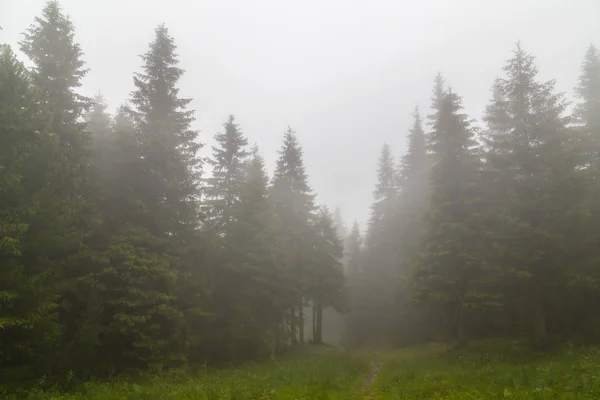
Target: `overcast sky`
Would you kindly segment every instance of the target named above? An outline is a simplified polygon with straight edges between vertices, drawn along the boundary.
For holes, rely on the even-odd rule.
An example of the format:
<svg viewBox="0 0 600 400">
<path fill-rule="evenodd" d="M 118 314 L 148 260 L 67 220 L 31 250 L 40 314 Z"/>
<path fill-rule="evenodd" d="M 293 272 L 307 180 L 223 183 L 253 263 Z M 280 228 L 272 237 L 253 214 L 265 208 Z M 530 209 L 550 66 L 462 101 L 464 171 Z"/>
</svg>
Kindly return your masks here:
<svg viewBox="0 0 600 400">
<path fill-rule="evenodd" d="M 251 143 L 257 141 L 271 171 L 284 133 L 288 125 L 295 129 L 304 150 L 305 162 L 311 185 L 319 195 L 318 200 L 333 207 L 339 204 L 348 223 L 355 218 L 362 223 L 367 220 L 375 176 L 378 156 L 384 141 L 392 145 L 396 156 L 403 154 L 411 110 L 418 104 L 427 114 L 433 78 L 439 70 L 463 98 L 468 113 L 479 118 L 489 97 L 491 85 L 517 41 L 536 56 L 542 77 L 556 79 L 558 90 L 571 94 L 579 73 L 579 67 L 586 49 L 592 43 L 600 45 L 600 0 L 216 0 L 62 0 L 61 5 L 73 22 L 90 71 L 84 82 L 83 94 L 93 95 L 100 89 L 113 109 L 127 99 L 132 88 L 132 73 L 140 70 L 141 61 L 138 56 L 146 51 L 156 26 L 164 22 L 176 40 L 181 63 L 186 72 L 180 84 L 182 96 L 192 97 L 202 141 L 209 144 L 229 114 L 234 114 Z M 21 34 L 40 12 L 45 0 L 0 0 L 0 41 L 17 46 Z"/>
</svg>

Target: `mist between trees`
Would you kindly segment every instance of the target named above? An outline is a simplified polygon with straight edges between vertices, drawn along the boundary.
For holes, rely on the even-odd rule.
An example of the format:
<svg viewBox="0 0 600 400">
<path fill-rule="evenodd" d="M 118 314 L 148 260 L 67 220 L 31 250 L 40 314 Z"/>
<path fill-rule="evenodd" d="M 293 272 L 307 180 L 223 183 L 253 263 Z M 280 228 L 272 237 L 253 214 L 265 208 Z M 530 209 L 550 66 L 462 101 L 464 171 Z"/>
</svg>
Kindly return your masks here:
<svg viewBox="0 0 600 400">
<path fill-rule="evenodd" d="M 250 145 L 233 115 L 225 122 L 208 159 L 202 159 L 190 100 L 179 96 L 177 83 L 184 72 L 179 66 L 174 38 L 160 25 L 141 60 L 142 72 L 134 74 L 132 96 L 111 116 L 101 95 L 91 100 L 76 93 L 87 71 L 72 23 L 56 2 L 49 2 L 25 33 L 19 47 L 33 65 L 27 69 L 7 44 L 0 48 L 0 381 L 17 386 L 36 382 L 66 382 L 138 370 L 156 371 L 196 363 L 220 364 L 278 356 L 296 343 L 321 344 L 328 329 L 334 342 L 349 348 L 368 346 L 403 346 L 430 341 L 453 341 L 466 346 L 470 338 L 531 336 L 533 345 L 543 349 L 552 339 L 592 341 L 600 336 L 600 320 L 595 308 L 600 302 L 600 53 L 593 45 L 584 56 L 574 112 L 569 114 L 563 95 L 554 91 L 554 82 L 539 80 L 534 58 L 518 44 L 494 83 L 481 130 L 462 110 L 461 98 L 440 75 L 435 78 L 430 110 L 415 110 L 406 153 L 396 161 L 389 146 L 382 147 L 370 219 L 362 234 L 356 222 L 347 231 L 340 214 L 316 203 L 303 163 L 302 148 L 292 127 L 282 131 L 282 143 L 274 172 L 268 176 L 258 145 Z"/>
</svg>

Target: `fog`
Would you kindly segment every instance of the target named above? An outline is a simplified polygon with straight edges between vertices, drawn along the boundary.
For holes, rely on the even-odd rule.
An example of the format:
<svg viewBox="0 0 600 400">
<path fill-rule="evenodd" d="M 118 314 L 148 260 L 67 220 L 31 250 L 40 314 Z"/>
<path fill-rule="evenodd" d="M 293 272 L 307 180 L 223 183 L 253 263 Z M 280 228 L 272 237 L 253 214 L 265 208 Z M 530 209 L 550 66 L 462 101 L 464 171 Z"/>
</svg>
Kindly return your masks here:
<svg viewBox="0 0 600 400">
<path fill-rule="evenodd" d="M 211 398 L 454 398 L 507 397 L 600 398 L 600 317 L 600 23 L 600 0 L 425 0 L 417 2 L 378 0 L 280 1 L 0 0 L 0 391 L 6 399 Z"/>
<path fill-rule="evenodd" d="M 132 88 L 132 73 L 141 69 L 139 55 L 146 51 L 158 24 L 164 22 L 176 40 L 181 66 L 187 71 L 180 84 L 182 96 L 194 98 L 191 108 L 196 110 L 195 128 L 201 129 L 201 142 L 210 143 L 215 132 L 220 131 L 229 114 L 233 113 L 250 142 L 257 142 L 271 171 L 284 133 L 288 125 L 297 131 L 311 185 L 318 195 L 317 201 L 340 206 L 347 220 L 356 219 L 363 224 L 368 216 L 378 155 L 384 141 L 391 145 L 396 156 L 403 152 L 412 109 L 418 104 L 427 112 L 433 78 L 439 70 L 463 98 L 467 113 L 479 118 L 490 95 L 490 86 L 518 40 L 536 56 L 542 77 L 557 79 L 557 89 L 570 94 L 578 76 L 581 61 L 587 47 L 600 37 L 600 2 L 596 0 L 508 0 L 495 2 L 475 0 L 426 0 L 413 2 L 386 0 L 353 1 L 339 0 L 294 2 L 273 0 L 170 1 L 144 0 L 62 0 L 61 5 L 72 20 L 89 69 L 82 91 L 89 96 L 101 91 L 113 109 L 127 99 Z M 39 13 L 45 0 L 0 0 L 0 40 L 16 46 L 21 34 Z"/>
</svg>

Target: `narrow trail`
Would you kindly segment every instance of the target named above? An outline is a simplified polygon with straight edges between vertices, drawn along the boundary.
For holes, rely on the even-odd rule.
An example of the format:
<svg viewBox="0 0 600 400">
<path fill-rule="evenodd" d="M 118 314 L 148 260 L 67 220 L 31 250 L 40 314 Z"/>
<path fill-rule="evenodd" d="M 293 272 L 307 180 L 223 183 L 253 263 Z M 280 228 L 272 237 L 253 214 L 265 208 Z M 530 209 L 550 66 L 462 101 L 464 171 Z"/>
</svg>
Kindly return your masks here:
<svg viewBox="0 0 600 400">
<path fill-rule="evenodd" d="M 374 400 L 374 399 L 373 395 L 367 393 L 367 390 L 372 386 L 383 363 L 379 362 L 374 362 L 373 365 L 371 373 L 367 379 L 365 381 L 362 386 L 362 390 L 363 396 L 365 400 Z"/>
</svg>

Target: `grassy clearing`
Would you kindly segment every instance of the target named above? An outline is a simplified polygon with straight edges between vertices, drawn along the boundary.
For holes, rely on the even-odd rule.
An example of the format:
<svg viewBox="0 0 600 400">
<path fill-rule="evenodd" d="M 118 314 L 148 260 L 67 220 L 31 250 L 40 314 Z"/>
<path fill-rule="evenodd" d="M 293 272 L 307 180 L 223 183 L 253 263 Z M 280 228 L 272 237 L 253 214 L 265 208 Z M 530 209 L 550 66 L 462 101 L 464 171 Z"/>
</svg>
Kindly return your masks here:
<svg viewBox="0 0 600 400">
<path fill-rule="evenodd" d="M 238 369 L 200 371 L 196 373 L 171 373 L 140 380 L 134 383 L 130 381 L 117 381 L 109 383 L 88 383 L 77 393 L 59 395 L 44 393 L 33 394 L 30 398 L 44 400 L 186 400 L 259 400 L 310 400 L 331 400 L 340 399 L 347 400 L 358 399 L 362 382 L 368 374 L 370 368 L 366 359 L 330 350 L 318 351 L 308 354 L 295 355 L 281 361 L 249 365 Z"/>
<path fill-rule="evenodd" d="M 360 400 L 367 398 L 378 400 L 429 399 L 433 400 L 498 399 L 530 400 L 541 399 L 600 399 L 600 348 L 567 346 L 545 354 L 530 352 L 527 346 L 514 342 L 478 342 L 465 351 L 449 351 L 446 345 L 435 345 L 389 352 L 375 351 L 351 355 L 336 351 L 311 348 L 311 352 L 293 355 L 281 361 L 248 365 L 239 369 L 206 370 L 193 373 L 180 371 L 133 380 L 122 379 L 108 383 L 92 382 L 86 384 L 77 392 L 66 394 L 39 393 L 31 395 L 30 399 L 43 400 L 218 400 Z M 365 394 L 361 393 L 363 382 L 371 375 L 373 362 L 383 363 L 374 382 Z"/>
<path fill-rule="evenodd" d="M 445 346 L 435 345 L 390 353 L 384 356 L 384 365 L 370 393 L 378 400 L 426 399 L 447 400 L 483 399 L 487 400 L 500 399 L 528 400 L 537 399 L 600 399 L 600 348 L 583 348 L 571 346 L 565 346 L 559 350 L 544 354 L 529 352 L 526 347 L 515 342 L 506 342 L 494 343 L 478 343 L 464 351 L 455 351 L 447 352 Z"/>
</svg>

